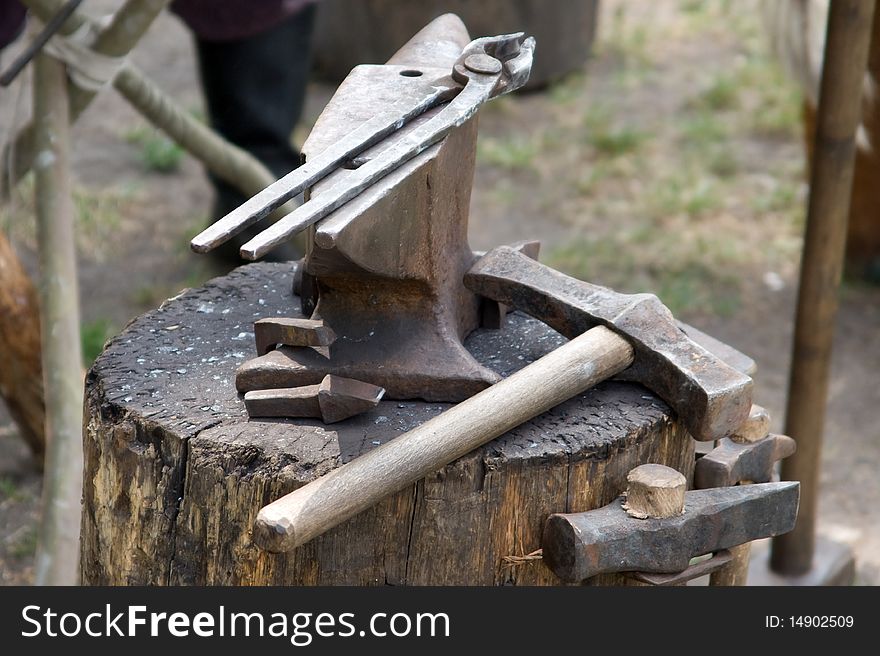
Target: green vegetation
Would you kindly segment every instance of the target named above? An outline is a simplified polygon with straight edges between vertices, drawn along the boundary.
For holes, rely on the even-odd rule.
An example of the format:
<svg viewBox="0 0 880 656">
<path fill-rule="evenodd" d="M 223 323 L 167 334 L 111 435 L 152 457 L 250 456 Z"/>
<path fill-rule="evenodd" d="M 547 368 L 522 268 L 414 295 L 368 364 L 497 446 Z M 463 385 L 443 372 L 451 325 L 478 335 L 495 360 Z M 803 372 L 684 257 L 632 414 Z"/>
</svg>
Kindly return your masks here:
<svg viewBox="0 0 880 656">
<path fill-rule="evenodd" d="M 149 171 L 165 174 L 176 172 L 179 168 L 184 152 L 182 148 L 156 129 L 141 126 L 127 132 L 124 137 L 129 143 L 140 147 L 139 157 L 145 168 Z"/>
<path fill-rule="evenodd" d="M 102 261 L 110 255 L 114 246 L 119 243 L 120 235 L 126 228 L 125 217 L 136 213 L 136 206 L 142 201 L 136 186 L 129 185 L 108 189 L 93 189 L 75 184 L 73 191 L 73 202 L 75 217 L 75 235 L 78 249 L 80 253 L 96 261 Z M 0 205 L 0 223 L 6 230 L 11 242 L 36 250 L 36 230 L 34 216 L 34 184 L 32 174 L 28 174 L 13 193 L 13 201 Z"/>
<path fill-rule="evenodd" d="M 597 154 L 610 157 L 617 157 L 637 151 L 649 136 L 644 132 L 626 125 L 618 125 L 612 120 L 610 110 L 606 107 L 593 107 L 584 117 L 583 124 L 586 142 L 596 150 Z"/>
<path fill-rule="evenodd" d="M 515 170 L 532 169 L 534 160 L 538 156 L 540 147 L 537 141 L 529 135 L 513 135 L 505 138 L 484 137 L 478 140 L 477 155 L 478 162 L 508 170 Z"/>
<path fill-rule="evenodd" d="M 37 544 L 37 532 L 36 527 L 29 527 L 19 533 L 21 534 L 9 545 L 9 555 L 16 559 L 21 559 L 35 555 Z"/>
<path fill-rule="evenodd" d="M 3 476 L 4 477 L 0 477 L 0 501 L 13 498 L 18 494 L 18 487 L 15 481 L 11 478 Z"/>
<path fill-rule="evenodd" d="M 84 365 L 87 367 L 91 365 L 103 349 L 105 343 L 113 336 L 118 333 L 118 328 L 110 321 L 104 318 L 100 318 L 95 320 L 81 325 L 81 341 Z"/>
<path fill-rule="evenodd" d="M 661 225 L 643 224 L 635 230 L 601 238 L 585 238 L 565 246 L 549 251 L 543 259 L 547 263 L 573 276 L 606 285 L 625 292 L 653 290 L 675 314 L 706 313 L 729 317 L 739 306 L 740 294 L 735 272 L 720 265 L 736 263 L 737 258 L 722 234 L 713 240 L 701 239 L 697 247 L 680 238 L 680 234 Z"/>
<path fill-rule="evenodd" d="M 169 298 L 175 295 L 183 289 L 200 287 L 217 273 L 211 270 L 211 263 L 207 260 L 200 260 L 193 263 L 183 280 L 172 284 L 156 284 L 152 283 L 143 285 L 135 289 L 130 298 L 132 304 L 142 311 L 153 309 Z"/>
<path fill-rule="evenodd" d="M 720 111 L 731 110 L 737 108 L 739 104 L 739 92 L 740 86 L 736 79 L 723 73 L 716 76 L 708 87 L 694 99 L 693 104 L 695 107 L 712 111 Z"/>
</svg>

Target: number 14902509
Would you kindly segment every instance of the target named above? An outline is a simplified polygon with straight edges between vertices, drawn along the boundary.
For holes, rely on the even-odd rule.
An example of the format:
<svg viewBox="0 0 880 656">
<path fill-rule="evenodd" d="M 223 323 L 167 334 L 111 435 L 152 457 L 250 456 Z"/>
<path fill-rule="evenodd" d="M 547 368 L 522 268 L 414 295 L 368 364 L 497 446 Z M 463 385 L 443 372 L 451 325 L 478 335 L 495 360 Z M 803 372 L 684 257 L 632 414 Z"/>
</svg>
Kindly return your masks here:
<svg viewBox="0 0 880 656">
<path fill-rule="evenodd" d="M 804 615 L 784 617 L 773 615 L 767 615 L 765 618 L 765 628 L 851 628 L 855 625 L 853 616 L 817 615 Z"/>
</svg>

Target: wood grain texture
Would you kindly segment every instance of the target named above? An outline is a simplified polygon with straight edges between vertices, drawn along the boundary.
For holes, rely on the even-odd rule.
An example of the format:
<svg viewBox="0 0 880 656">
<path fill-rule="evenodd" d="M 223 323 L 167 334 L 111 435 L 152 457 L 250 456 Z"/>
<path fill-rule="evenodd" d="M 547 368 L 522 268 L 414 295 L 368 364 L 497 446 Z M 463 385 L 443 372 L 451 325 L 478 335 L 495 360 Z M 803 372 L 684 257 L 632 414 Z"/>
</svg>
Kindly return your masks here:
<svg viewBox="0 0 880 656">
<path fill-rule="evenodd" d="M 255 263 L 186 293 L 131 323 L 97 360 L 87 380 L 86 473 L 82 552 L 82 581 L 92 584 L 214 584 L 247 585 L 390 584 L 557 585 L 561 583 L 538 559 L 513 567 L 504 564 L 503 556 L 528 554 L 539 547 L 544 520 L 552 512 L 575 512 L 603 506 L 619 496 L 626 487 L 626 473 L 639 464 L 656 461 L 692 475 L 693 442 L 661 400 L 637 385 L 609 382 L 571 399 L 416 482 L 292 552 L 276 555 L 257 549 L 250 533 L 259 508 L 445 411 L 449 404 L 383 400 L 376 409 L 330 427 L 313 420 L 249 421 L 233 383 L 236 366 L 253 355 L 252 321 L 266 316 L 291 316 L 299 300 L 290 296 L 292 266 Z M 563 343 L 565 339 L 535 320 L 513 313 L 505 332 L 477 330 L 466 345 L 480 362 L 506 377 Z M 596 584 L 620 584 L 622 577 L 610 574 L 590 581 Z"/>
<path fill-rule="evenodd" d="M 771 420 L 769 412 L 761 406 L 753 404 L 750 410 L 747 420 L 735 431 L 729 436 L 732 441 L 739 443 L 753 443 L 764 439 L 769 433 Z"/>
<path fill-rule="evenodd" d="M 33 103 L 36 129 L 36 154 L 34 162 L 37 239 L 40 274 L 41 348 L 46 417 L 46 452 L 40 525 L 35 564 L 34 582 L 38 585 L 72 585 L 77 583 L 80 499 L 82 467 L 83 386 L 79 310 L 79 297 L 74 232 L 74 212 L 69 161 L 69 106 L 66 88 L 67 78 L 65 66 L 42 52 L 34 61 Z"/>
<path fill-rule="evenodd" d="M 797 441 L 798 451 L 781 464 L 782 479 L 801 481 L 802 487 L 797 525 L 793 531 L 774 539 L 769 566 L 776 574 L 799 575 L 811 570 L 815 546 L 820 462 L 828 394 L 833 336 L 843 264 L 856 147 L 855 134 L 861 115 L 860 99 L 870 46 L 872 18 L 876 3 L 871 0 L 839 0 L 830 6 L 816 129 L 816 142 L 812 163 L 806 225 L 799 282 L 791 367 L 787 398 L 785 433 Z"/>
<path fill-rule="evenodd" d="M 627 486 L 625 510 L 629 516 L 641 519 L 651 518 L 662 519 L 681 515 L 684 511 L 685 495 L 687 480 L 684 475 L 672 468 L 657 464 L 651 463 L 634 468 L 627 476 Z"/>
</svg>

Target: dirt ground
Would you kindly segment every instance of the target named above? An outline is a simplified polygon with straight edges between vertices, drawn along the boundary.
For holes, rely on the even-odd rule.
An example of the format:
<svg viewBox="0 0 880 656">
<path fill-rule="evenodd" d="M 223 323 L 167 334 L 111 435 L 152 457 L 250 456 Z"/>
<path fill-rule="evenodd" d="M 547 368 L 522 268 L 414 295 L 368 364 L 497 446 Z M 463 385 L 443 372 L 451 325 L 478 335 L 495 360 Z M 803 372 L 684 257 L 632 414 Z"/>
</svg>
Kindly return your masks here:
<svg viewBox="0 0 880 656">
<path fill-rule="evenodd" d="M 471 210 L 471 245 L 477 249 L 528 238 L 542 239 L 542 259 L 573 274 L 627 291 L 653 290 L 684 319 L 750 354 L 759 363 L 756 400 L 772 412 L 776 432 L 782 429 L 806 189 L 798 93 L 768 56 L 756 2 L 674 1 L 630 3 L 603 0 L 595 55 L 585 68 L 540 93 L 499 99 L 483 110 L 477 172 Z M 126 322 L 182 288 L 200 284 L 214 272 L 209 261 L 188 251 L 187 242 L 208 220 L 211 192 L 199 164 L 162 141 L 115 93 L 103 93 L 75 127 L 73 149 L 79 236 L 84 348 L 91 355 Z M 874 420 L 880 397 L 880 288 L 850 281 L 841 290 L 823 460 L 819 532 L 852 546 L 856 554 L 858 584 L 880 584 L 880 425 Z M 0 410 L 0 584 L 30 582 L 41 482 L 5 413 Z M 159 85 L 197 115 L 202 112 L 190 37 L 175 18 L 164 15 L 135 53 L 135 61 Z M 0 222 L 32 268 L 34 241 L 29 181 L 23 182 L 12 203 L 0 208 Z M 30 114 L 26 80 L 18 89 L 0 90 L 0 134 L 3 139 Z M 308 108 L 294 138 L 301 142 L 334 87 L 316 83 L 309 88 Z M 115 3 L 103 0 L 88 5 L 109 8 Z"/>
</svg>

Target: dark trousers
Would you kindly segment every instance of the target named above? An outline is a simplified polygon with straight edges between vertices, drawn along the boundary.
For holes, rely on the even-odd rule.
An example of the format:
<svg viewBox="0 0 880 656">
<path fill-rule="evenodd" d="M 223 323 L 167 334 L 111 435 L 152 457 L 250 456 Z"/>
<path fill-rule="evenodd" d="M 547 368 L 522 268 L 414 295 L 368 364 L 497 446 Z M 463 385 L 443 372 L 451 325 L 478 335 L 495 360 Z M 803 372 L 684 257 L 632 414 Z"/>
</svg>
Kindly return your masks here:
<svg viewBox="0 0 880 656">
<path fill-rule="evenodd" d="M 291 144 L 292 133 L 302 111 L 310 66 L 310 48 L 315 9 L 313 5 L 308 6 L 280 24 L 255 36 L 233 41 L 213 42 L 196 39 L 200 73 L 210 125 L 228 140 L 251 153 L 265 165 L 279 178 L 301 164 L 301 156 Z M 247 199 L 228 183 L 211 176 L 216 195 L 212 221 L 218 219 L 237 207 Z"/>
</svg>

